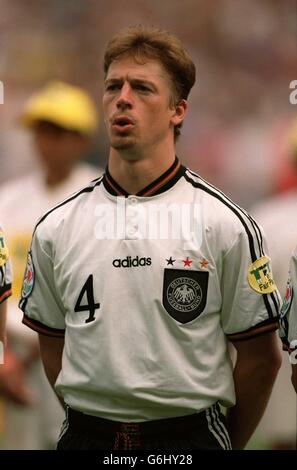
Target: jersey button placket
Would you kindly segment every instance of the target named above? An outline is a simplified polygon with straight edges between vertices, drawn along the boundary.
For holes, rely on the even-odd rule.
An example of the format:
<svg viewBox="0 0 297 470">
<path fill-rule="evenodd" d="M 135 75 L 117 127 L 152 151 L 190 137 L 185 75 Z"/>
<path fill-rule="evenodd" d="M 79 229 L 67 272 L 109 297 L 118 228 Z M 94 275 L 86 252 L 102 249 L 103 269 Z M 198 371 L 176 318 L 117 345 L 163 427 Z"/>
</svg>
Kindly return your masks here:
<svg viewBox="0 0 297 470">
<path fill-rule="evenodd" d="M 137 198 L 132 196 L 133 197 L 128 197 L 128 204 L 131 206 L 136 206 L 138 203 Z"/>
<path fill-rule="evenodd" d="M 130 227 L 127 231 L 128 236 L 132 236 L 131 237 L 135 236 L 136 232 L 136 227 Z"/>
<path fill-rule="evenodd" d="M 138 203 L 137 198 L 132 196 L 133 197 L 128 197 L 126 211 L 126 238 L 129 239 L 138 239 L 137 235 L 138 227 L 136 222 L 138 213 L 137 206 Z"/>
</svg>

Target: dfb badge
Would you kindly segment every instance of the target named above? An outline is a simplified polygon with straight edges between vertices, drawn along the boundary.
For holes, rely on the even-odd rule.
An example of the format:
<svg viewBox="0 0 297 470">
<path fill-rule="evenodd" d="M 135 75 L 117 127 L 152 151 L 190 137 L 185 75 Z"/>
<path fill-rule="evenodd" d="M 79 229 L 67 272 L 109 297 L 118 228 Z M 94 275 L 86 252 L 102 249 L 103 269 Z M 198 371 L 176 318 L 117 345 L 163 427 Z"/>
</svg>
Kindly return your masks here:
<svg viewBox="0 0 297 470">
<path fill-rule="evenodd" d="M 205 271 L 197 271 L 177 269 L 164 269 L 163 296 L 163 305 L 169 315 L 179 322 L 185 324 L 197 318 L 203 311 L 205 307 L 207 298 L 208 283 L 209 273 Z"/>
</svg>

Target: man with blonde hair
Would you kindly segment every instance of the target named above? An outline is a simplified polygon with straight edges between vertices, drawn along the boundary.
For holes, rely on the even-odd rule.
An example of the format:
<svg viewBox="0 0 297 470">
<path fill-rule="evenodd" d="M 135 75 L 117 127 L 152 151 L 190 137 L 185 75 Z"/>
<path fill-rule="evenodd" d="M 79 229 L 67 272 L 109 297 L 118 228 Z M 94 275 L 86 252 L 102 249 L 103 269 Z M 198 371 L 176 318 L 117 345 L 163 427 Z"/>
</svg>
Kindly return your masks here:
<svg viewBox="0 0 297 470">
<path fill-rule="evenodd" d="M 24 312 L 23 323 L 39 332 L 41 352 L 47 376 L 66 406 L 66 419 L 60 435 L 57 449 L 227 449 L 244 447 L 263 413 L 280 363 L 280 357 L 275 338 L 279 302 L 278 293 L 271 274 L 263 234 L 253 219 L 218 190 L 181 165 L 175 154 L 175 144 L 188 108 L 188 95 L 195 81 L 195 66 L 178 39 L 165 31 L 139 26 L 121 32 L 108 44 L 104 58 L 105 86 L 103 101 L 104 116 L 110 143 L 108 167 L 104 175 L 44 215 L 35 228 L 28 260 L 28 270 L 34 277 L 25 276 L 20 306 Z M 228 340 L 237 348 L 237 363 L 233 372 L 228 350 Z M 230 408 L 226 421 L 220 410 L 220 404 Z"/>
</svg>

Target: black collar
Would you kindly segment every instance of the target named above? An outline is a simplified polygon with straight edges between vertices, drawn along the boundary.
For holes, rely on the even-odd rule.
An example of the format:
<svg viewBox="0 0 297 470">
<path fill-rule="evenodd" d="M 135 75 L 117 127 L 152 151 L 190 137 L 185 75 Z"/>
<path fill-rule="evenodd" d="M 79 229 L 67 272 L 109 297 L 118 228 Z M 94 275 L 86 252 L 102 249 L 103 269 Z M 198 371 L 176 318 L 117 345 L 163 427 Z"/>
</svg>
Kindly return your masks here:
<svg viewBox="0 0 297 470">
<path fill-rule="evenodd" d="M 174 163 L 159 177 L 137 193 L 136 196 L 140 196 L 145 197 L 154 196 L 162 193 L 166 191 L 176 184 L 176 183 L 186 171 L 185 167 L 181 165 L 177 157 L 175 157 Z M 111 176 L 107 166 L 105 173 L 103 177 L 103 183 L 106 190 L 111 194 L 115 196 L 121 196 L 128 197 L 129 195 Z"/>
</svg>

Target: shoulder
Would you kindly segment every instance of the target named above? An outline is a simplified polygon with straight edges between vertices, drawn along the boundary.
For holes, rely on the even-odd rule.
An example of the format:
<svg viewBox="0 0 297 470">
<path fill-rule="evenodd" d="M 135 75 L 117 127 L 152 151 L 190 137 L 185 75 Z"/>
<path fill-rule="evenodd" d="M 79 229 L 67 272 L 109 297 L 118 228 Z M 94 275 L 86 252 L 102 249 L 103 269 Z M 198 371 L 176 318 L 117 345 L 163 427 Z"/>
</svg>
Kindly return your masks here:
<svg viewBox="0 0 297 470">
<path fill-rule="evenodd" d="M 187 168 L 184 175 L 186 181 L 200 193 L 199 199 L 204 207 L 205 205 L 204 212 L 207 219 L 211 223 L 227 230 L 230 228 L 235 232 L 254 233 L 256 229 L 260 231 L 261 230 L 252 216 L 243 208 L 236 203 L 222 191 L 202 178 L 197 174 Z"/>
<path fill-rule="evenodd" d="M 187 168 L 183 178 L 197 190 L 197 199 L 201 205 L 203 223 L 204 227 L 209 236 L 208 237 L 216 247 L 220 247 L 224 253 L 228 253 L 232 248 L 237 246 L 241 253 L 243 251 L 254 261 L 264 254 L 263 242 L 265 238 L 262 229 L 254 219 L 247 211 L 237 204 L 224 193 L 220 190 Z"/>
<path fill-rule="evenodd" d="M 220 215 L 229 214 L 232 216 L 235 212 L 244 212 L 246 215 L 246 211 L 240 207 L 233 201 L 221 190 L 204 179 L 201 176 L 187 168 L 184 174 L 184 177 L 187 183 L 197 190 L 200 196 L 200 200 L 218 209 L 220 209 Z"/>
</svg>

